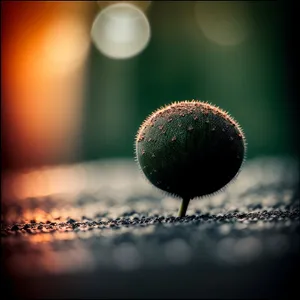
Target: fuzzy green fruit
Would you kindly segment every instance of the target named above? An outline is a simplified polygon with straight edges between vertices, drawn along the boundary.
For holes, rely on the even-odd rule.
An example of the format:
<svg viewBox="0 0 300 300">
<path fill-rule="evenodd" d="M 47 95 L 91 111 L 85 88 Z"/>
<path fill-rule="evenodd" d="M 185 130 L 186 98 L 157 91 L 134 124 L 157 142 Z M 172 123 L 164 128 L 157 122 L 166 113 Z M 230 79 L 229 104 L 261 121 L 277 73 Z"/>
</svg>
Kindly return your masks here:
<svg viewBox="0 0 300 300">
<path fill-rule="evenodd" d="M 136 137 L 136 157 L 140 167 L 147 179 L 156 187 L 175 196 L 182 197 L 186 205 L 186 210 L 189 200 L 196 197 L 200 197 L 214 193 L 226 186 L 237 175 L 244 160 L 246 149 L 245 137 L 240 126 L 229 114 L 217 107 L 207 103 L 193 100 L 174 103 L 159 109 L 149 116 L 140 127 Z M 185 215 L 185 211 L 179 214 Z"/>
</svg>

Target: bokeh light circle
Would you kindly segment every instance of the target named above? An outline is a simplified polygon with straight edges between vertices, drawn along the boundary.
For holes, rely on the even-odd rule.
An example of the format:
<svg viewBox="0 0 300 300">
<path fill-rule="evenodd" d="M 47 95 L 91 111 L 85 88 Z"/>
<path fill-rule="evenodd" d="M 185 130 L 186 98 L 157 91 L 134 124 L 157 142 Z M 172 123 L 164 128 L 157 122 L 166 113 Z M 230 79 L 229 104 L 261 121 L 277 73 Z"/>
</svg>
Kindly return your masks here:
<svg viewBox="0 0 300 300">
<path fill-rule="evenodd" d="M 111 58 L 122 59 L 133 57 L 145 49 L 150 39 L 150 26 L 147 18 L 143 12 L 139 8 L 132 4 L 128 3 L 117 3 L 106 7 L 101 11 L 94 21 L 91 31 L 91 37 L 97 49 L 105 55 Z"/>
</svg>

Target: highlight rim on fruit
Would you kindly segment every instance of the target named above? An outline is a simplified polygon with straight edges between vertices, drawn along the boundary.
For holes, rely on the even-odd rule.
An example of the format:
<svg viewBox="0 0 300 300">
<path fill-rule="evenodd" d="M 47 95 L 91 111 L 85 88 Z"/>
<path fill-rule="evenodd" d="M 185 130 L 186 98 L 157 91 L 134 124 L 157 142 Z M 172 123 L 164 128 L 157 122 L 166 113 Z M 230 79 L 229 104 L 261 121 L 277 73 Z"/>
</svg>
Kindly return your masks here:
<svg viewBox="0 0 300 300">
<path fill-rule="evenodd" d="M 193 100 L 176 102 L 158 109 L 145 119 L 138 131 L 135 142 L 135 155 L 140 169 L 148 181 L 157 188 L 171 195 L 183 199 L 178 214 L 179 218 L 185 216 L 190 200 L 213 194 L 222 190 L 238 175 L 246 156 L 246 140 L 242 129 L 236 120 L 225 111 L 214 105 L 200 101 Z"/>
</svg>

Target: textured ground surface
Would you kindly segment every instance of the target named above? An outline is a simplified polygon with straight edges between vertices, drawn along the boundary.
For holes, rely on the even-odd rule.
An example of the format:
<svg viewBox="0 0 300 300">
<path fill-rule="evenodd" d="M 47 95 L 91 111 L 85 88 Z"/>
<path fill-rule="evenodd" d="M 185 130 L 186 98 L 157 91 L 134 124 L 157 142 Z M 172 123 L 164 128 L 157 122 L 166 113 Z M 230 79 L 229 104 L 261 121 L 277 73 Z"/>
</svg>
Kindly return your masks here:
<svg viewBox="0 0 300 300">
<path fill-rule="evenodd" d="M 10 294 L 26 297 L 67 298 L 190 298 L 287 298 L 297 290 L 297 275 L 299 264 L 300 231 L 299 222 L 300 215 L 299 204 L 297 162 L 289 159 L 269 158 L 259 158 L 247 162 L 238 178 L 222 192 L 207 198 L 192 200 L 185 218 L 176 218 L 180 200 L 167 196 L 153 188 L 145 181 L 132 161 L 107 161 L 28 172 L 17 177 L 9 176 L 3 183 L 10 188 L 10 193 L 5 194 L 2 203 L 2 217 L 1 228 L 4 269 L 6 281 L 4 285 Z"/>
</svg>

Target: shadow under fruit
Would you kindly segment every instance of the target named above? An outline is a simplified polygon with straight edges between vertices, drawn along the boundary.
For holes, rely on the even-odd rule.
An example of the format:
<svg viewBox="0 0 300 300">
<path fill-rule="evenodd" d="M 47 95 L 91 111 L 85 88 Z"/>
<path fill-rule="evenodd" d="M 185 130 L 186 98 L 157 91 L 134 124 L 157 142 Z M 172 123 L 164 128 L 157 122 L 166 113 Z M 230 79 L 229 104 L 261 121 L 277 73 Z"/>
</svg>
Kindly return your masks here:
<svg viewBox="0 0 300 300">
<path fill-rule="evenodd" d="M 192 100 L 173 103 L 155 111 L 143 122 L 138 131 L 136 138 L 135 148 L 137 161 L 146 178 L 156 187 L 183 200 L 178 213 L 179 217 L 185 216 L 189 201 L 196 197 L 200 197 L 214 193 L 225 187 L 238 173 L 244 160 L 246 151 L 246 141 L 242 130 L 238 123 L 227 113 L 219 108 L 208 103 Z"/>
</svg>

